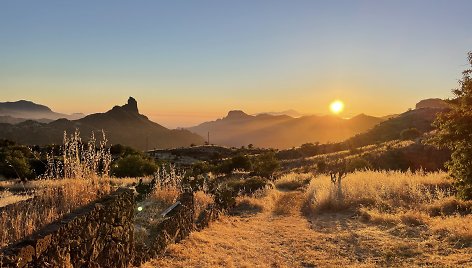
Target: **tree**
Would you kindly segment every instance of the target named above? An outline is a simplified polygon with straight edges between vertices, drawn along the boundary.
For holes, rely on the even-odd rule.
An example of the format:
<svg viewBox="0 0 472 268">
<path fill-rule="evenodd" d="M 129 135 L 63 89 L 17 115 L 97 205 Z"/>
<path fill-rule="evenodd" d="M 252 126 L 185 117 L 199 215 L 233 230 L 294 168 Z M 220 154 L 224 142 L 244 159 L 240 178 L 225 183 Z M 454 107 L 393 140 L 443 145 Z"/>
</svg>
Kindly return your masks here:
<svg viewBox="0 0 472 268">
<path fill-rule="evenodd" d="M 21 179 L 32 178 L 34 177 L 34 173 L 32 172 L 30 162 L 33 156 L 33 155 L 29 148 L 24 146 L 17 145 L 13 142 L 6 140 L 0 140 L 0 175 L 1 175 L 7 178 L 17 178 Z"/>
<path fill-rule="evenodd" d="M 14 148 L 10 150 L 0 152 L 0 173 L 8 178 L 15 178 L 24 179 L 31 176 L 31 171 L 28 159 L 22 151 Z"/>
<path fill-rule="evenodd" d="M 327 167 L 327 174 L 330 176 L 333 188 L 335 197 L 338 202 L 343 202 L 344 197 L 342 189 L 342 180 L 346 177 L 349 172 L 347 169 L 347 162 L 344 160 L 336 160 L 338 161 L 331 162 Z"/>
<path fill-rule="evenodd" d="M 472 199 L 472 69 L 468 69 L 463 72 L 462 80 L 459 81 L 460 87 L 451 91 L 455 94 L 455 99 L 451 100 L 451 109 L 439 115 L 433 124 L 438 129 L 435 133 L 428 141 L 439 148 L 447 148 L 452 151 L 451 160 L 446 165 L 452 177 L 456 179 L 456 184 L 459 196 L 465 199 Z M 468 62 L 472 68 L 472 51 L 468 53 Z"/>
</svg>

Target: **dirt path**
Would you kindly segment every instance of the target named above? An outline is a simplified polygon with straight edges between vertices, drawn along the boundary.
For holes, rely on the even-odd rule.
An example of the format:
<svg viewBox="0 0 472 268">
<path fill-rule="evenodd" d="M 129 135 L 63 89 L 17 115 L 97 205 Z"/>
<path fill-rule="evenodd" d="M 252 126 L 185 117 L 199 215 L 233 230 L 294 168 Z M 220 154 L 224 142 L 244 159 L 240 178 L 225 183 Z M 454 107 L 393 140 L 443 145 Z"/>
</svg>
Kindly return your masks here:
<svg viewBox="0 0 472 268">
<path fill-rule="evenodd" d="M 441 246 L 435 238 L 427 238 L 418 236 L 414 233 L 404 233 L 409 230 L 394 228 L 390 229 L 373 225 L 365 224 L 351 214 L 330 214 L 319 217 L 310 222 L 300 214 L 298 210 L 290 215 L 277 216 L 270 212 L 262 212 L 254 215 L 228 216 L 213 224 L 208 228 L 200 232 L 195 232 L 182 243 L 170 246 L 165 256 L 147 263 L 142 267 L 323 267 L 346 266 L 364 267 L 387 266 L 402 266 L 409 267 L 417 265 L 425 265 L 442 266 L 446 264 L 465 267 L 472 266 L 472 250 L 468 249 L 450 249 L 445 251 Z"/>
</svg>

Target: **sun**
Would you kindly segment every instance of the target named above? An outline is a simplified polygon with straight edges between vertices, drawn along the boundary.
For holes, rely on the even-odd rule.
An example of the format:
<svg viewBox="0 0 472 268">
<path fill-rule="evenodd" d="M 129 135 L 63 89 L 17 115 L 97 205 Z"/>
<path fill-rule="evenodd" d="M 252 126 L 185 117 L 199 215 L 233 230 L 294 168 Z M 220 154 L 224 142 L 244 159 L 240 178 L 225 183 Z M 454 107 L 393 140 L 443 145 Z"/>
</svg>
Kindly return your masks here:
<svg viewBox="0 0 472 268">
<path fill-rule="evenodd" d="M 330 111 L 335 114 L 337 114 L 341 113 L 344 109 L 344 103 L 340 100 L 334 100 L 330 105 Z"/>
</svg>

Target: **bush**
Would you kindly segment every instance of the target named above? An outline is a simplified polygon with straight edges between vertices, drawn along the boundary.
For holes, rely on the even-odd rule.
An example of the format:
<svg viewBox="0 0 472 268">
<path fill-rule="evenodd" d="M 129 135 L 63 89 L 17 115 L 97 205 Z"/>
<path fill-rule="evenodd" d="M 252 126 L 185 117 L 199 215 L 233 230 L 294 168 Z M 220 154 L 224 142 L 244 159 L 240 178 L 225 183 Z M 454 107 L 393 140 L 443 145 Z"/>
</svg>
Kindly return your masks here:
<svg viewBox="0 0 472 268">
<path fill-rule="evenodd" d="M 252 164 L 250 160 L 247 156 L 243 155 L 238 155 L 236 156 L 235 156 L 230 159 L 225 160 L 217 166 L 214 170 L 216 173 L 223 174 L 227 174 L 227 175 L 231 174 L 234 170 L 239 169 L 248 171 L 252 168 Z"/>
<path fill-rule="evenodd" d="M 8 178 L 17 178 L 22 179 L 31 177 L 32 173 L 30 165 L 26 154 L 20 148 L 11 147 L 9 148 L 5 148 L 0 151 L 0 174 Z"/>
<path fill-rule="evenodd" d="M 256 158 L 253 164 L 253 175 L 260 176 L 265 178 L 269 178 L 273 175 L 275 171 L 279 169 L 280 165 L 279 161 L 276 158 L 274 152 L 269 152 L 261 155 Z"/>
<path fill-rule="evenodd" d="M 199 175 L 208 173 L 215 168 L 208 163 L 206 162 L 198 162 L 194 164 L 193 164 L 191 168 L 191 172 L 189 175 L 195 177 Z"/>
<path fill-rule="evenodd" d="M 247 171 L 251 169 L 252 165 L 251 161 L 250 160 L 247 156 L 243 155 L 237 155 L 231 159 L 232 167 L 234 169 L 240 169 L 245 170 Z"/>
<path fill-rule="evenodd" d="M 215 203 L 219 208 L 225 209 L 229 209 L 234 207 L 236 203 L 236 197 L 238 193 L 239 192 L 236 192 L 232 189 L 228 187 L 219 187 L 213 192 Z"/>
<path fill-rule="evenodd" d="M 157 171 L 158 167 L 154 161 L 146 158 L 140 155 L 130 155 L 125 157 L 118 160 L 112 167 L 112 175 L 119 177 L 140 177 L 150 175 Z"/>
<path fill-rule="evenodd" d="M 119 156 L 124 157 L 130 155 L 137 155 L 141 154 L 140 152 L 131 147 L 122 145 L 120 144 L 115 144 L 117 145 L 112 145 L 110 148 L 110 153 L 115 156 Z"/>
</svg>

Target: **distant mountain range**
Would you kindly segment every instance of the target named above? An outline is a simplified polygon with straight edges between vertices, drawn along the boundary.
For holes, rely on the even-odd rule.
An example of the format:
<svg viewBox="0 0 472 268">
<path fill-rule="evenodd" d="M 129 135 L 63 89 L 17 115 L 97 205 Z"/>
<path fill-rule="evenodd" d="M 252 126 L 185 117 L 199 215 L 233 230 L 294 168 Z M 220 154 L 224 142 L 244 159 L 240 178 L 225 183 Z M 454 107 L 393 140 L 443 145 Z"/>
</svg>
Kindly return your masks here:
<svg viewBox="0 0 472 268">
<path fill-rule="evenodd" d="M 416 105 L 416 109 L 402 114 L 382 117 L 374 117 L 363 114 L 347 119 L 329 115 L 322 116 L 314 115 L 295 117 L 300 114 L 295 111 L 288 111 L 277 113 L 266 113 L 255 115 L 250 115 L 238 110 L 230 111 L 226 117 L 198 125 L 187 129 L 171 130 L 149 120 L 146 116 L 139 114 L 137 103 L 134 98 L 130 97 L 127 104 L 120 106 L 116 106 L 104 113 L 95 113 L 76 120 L 66 119 L 67 115 L 56 113 L 46 106 L 24 101 L 0 103 L 0 138 L 5 138 L 25 144 L 37 144 L 41 145 L 54 143 L 58 144 L 62 143 L 64 130 L 70 133 L 77 129 L 81 131 L 83 138 L 88 138 L 92 131 L 97 132 L 105 130 L 108 138 L 113 145 L 118 143 L 131 146 L 141 150 L 159 148 L 185 147 L 191 144 L 203 144 L 209 132 L 210 136 L 210 143 L 219 145 L 240 147 L 252 144 L 258 147 L 269 147 L 283 149 L 299 146 L 304 143 L 313 142 L 325 143 L 346 141 L 355 144 L 370 144 L 399 138 L 401 131 L 407 128 L 416 128 L 422 132 L 426 132 L 432 129 L 431 124 L 437 113 L 449 107 L 448 103 L 439 99 L 430 99 L 421 101 Z M 76 113 L 68 117 L 81 116 Z M 295 115 L 289 117 L 288 113 Z M 63 118 L 56 120 L 51 118 Z"/>
<path fill-rule="evenodd" d="M 250 144 L 261 147 L 272 147 L 282 149 L 295 147 L 307 142 L 333 143 L 348 140 L 354 143 L 370 144 L 399 138 L 401 131 L 407 128 L 416 128 L 423 133 L 432 130 L 431 124 L 434 120 L 437 113 L 449 107 L 448 103 L 440 99 L 428 99 L 421 101 L 416 105 L 416 109 L 402 114 L 377 117 L 361 114 L 348 119 L 328 115 L 322 116 L 312 115 L 295 118 L 287 115 L 273 115 L 267 114 L 249 115 L 241 111 L 230 111 L 226 117 L 214 121 L 206 122 L 188 129 L 204 137 L 210 133 L 210 143 L 221 145 L 238 147 Z"/>
<path fill-rule="evenodd" d="M 122 144 L 134 147 L 141 150 L 157 148 L 168 148 L 186 146 L 192 144 L 204 144 L 203 138 L 186 130 L 170 130 L 160 125 L 149 120 L 146 116 L 139 114 L 137 103 L 135 99 L 130 97 L 127 104 L 120 106 L 116 106 L 104 113 L 100 113 L 92 114 L 77 120 L 60 119 L 47 123 L 42 123 L 30 120 L 16 124 L 0 123 L 0 138 L 6 138 L 24 144 L 36 144 L 41 145 L 54 143 L 61 144 L 63 139 L 63 132 L 72 133 L 75 129 L 79 129 L 84 139 L 90 137 L 92 131 L 97 133 L 104 129 L 111 144 Z M 34 106 L 30 105 L 30 102 L 24 102 L 29 107 L 41 107 L 36 112 L 47 114 L 53 113 L 49 108 L 40 105 Z"/>
<path fill-rule="evenodd" d="M 206 122 L 194 127 L 188 128 L 189 130 L 205 137 L 210 132 L 210 143 L 228 146 L 246 146 L 250 144 L 261 147 L 288 148 L 309 142 L 336 142 L 341 141 L 360 133 L 368 130 L 384 120 L 383 119 L 362 114 L 349 119 L 344 119 L 334 116 L 305 116 L 297 118 L 286 115 L 280 115 L 260 114 L 255 116 L 246 114 L 242 111 L 235 110 L 229 112 L 227 116 L 216 121 Z"/>
<path fill-rule="evenodd" d="M 289 110 L 288 110 L 280 112 L 266 112 L 255 114 L 256 115 L 266 114 L 271 115 L 277 116 L 280 115 L 287 115 L 291 117 L 297 118 L 305 115 L 303 114 L 302 114 L 295 110 L 291 109 Z"/>
<path fill-rule="evenodd" d="M 58 113 L 53 111 L 48 107 L 43 105 L 37 104 L 33 102 L 24 100 L 14 102 L 0 102 L 0 122 L 3 123 L 13 123 L 13 124 L 29 120 L 33 120 L 41 122 L 48 122 L 62 118 L 65 118 L 71 120 L 76 120 L 81 118 L 86 115 L 79 113 L 75 113 L 70 115 Z"/>
</svg>

